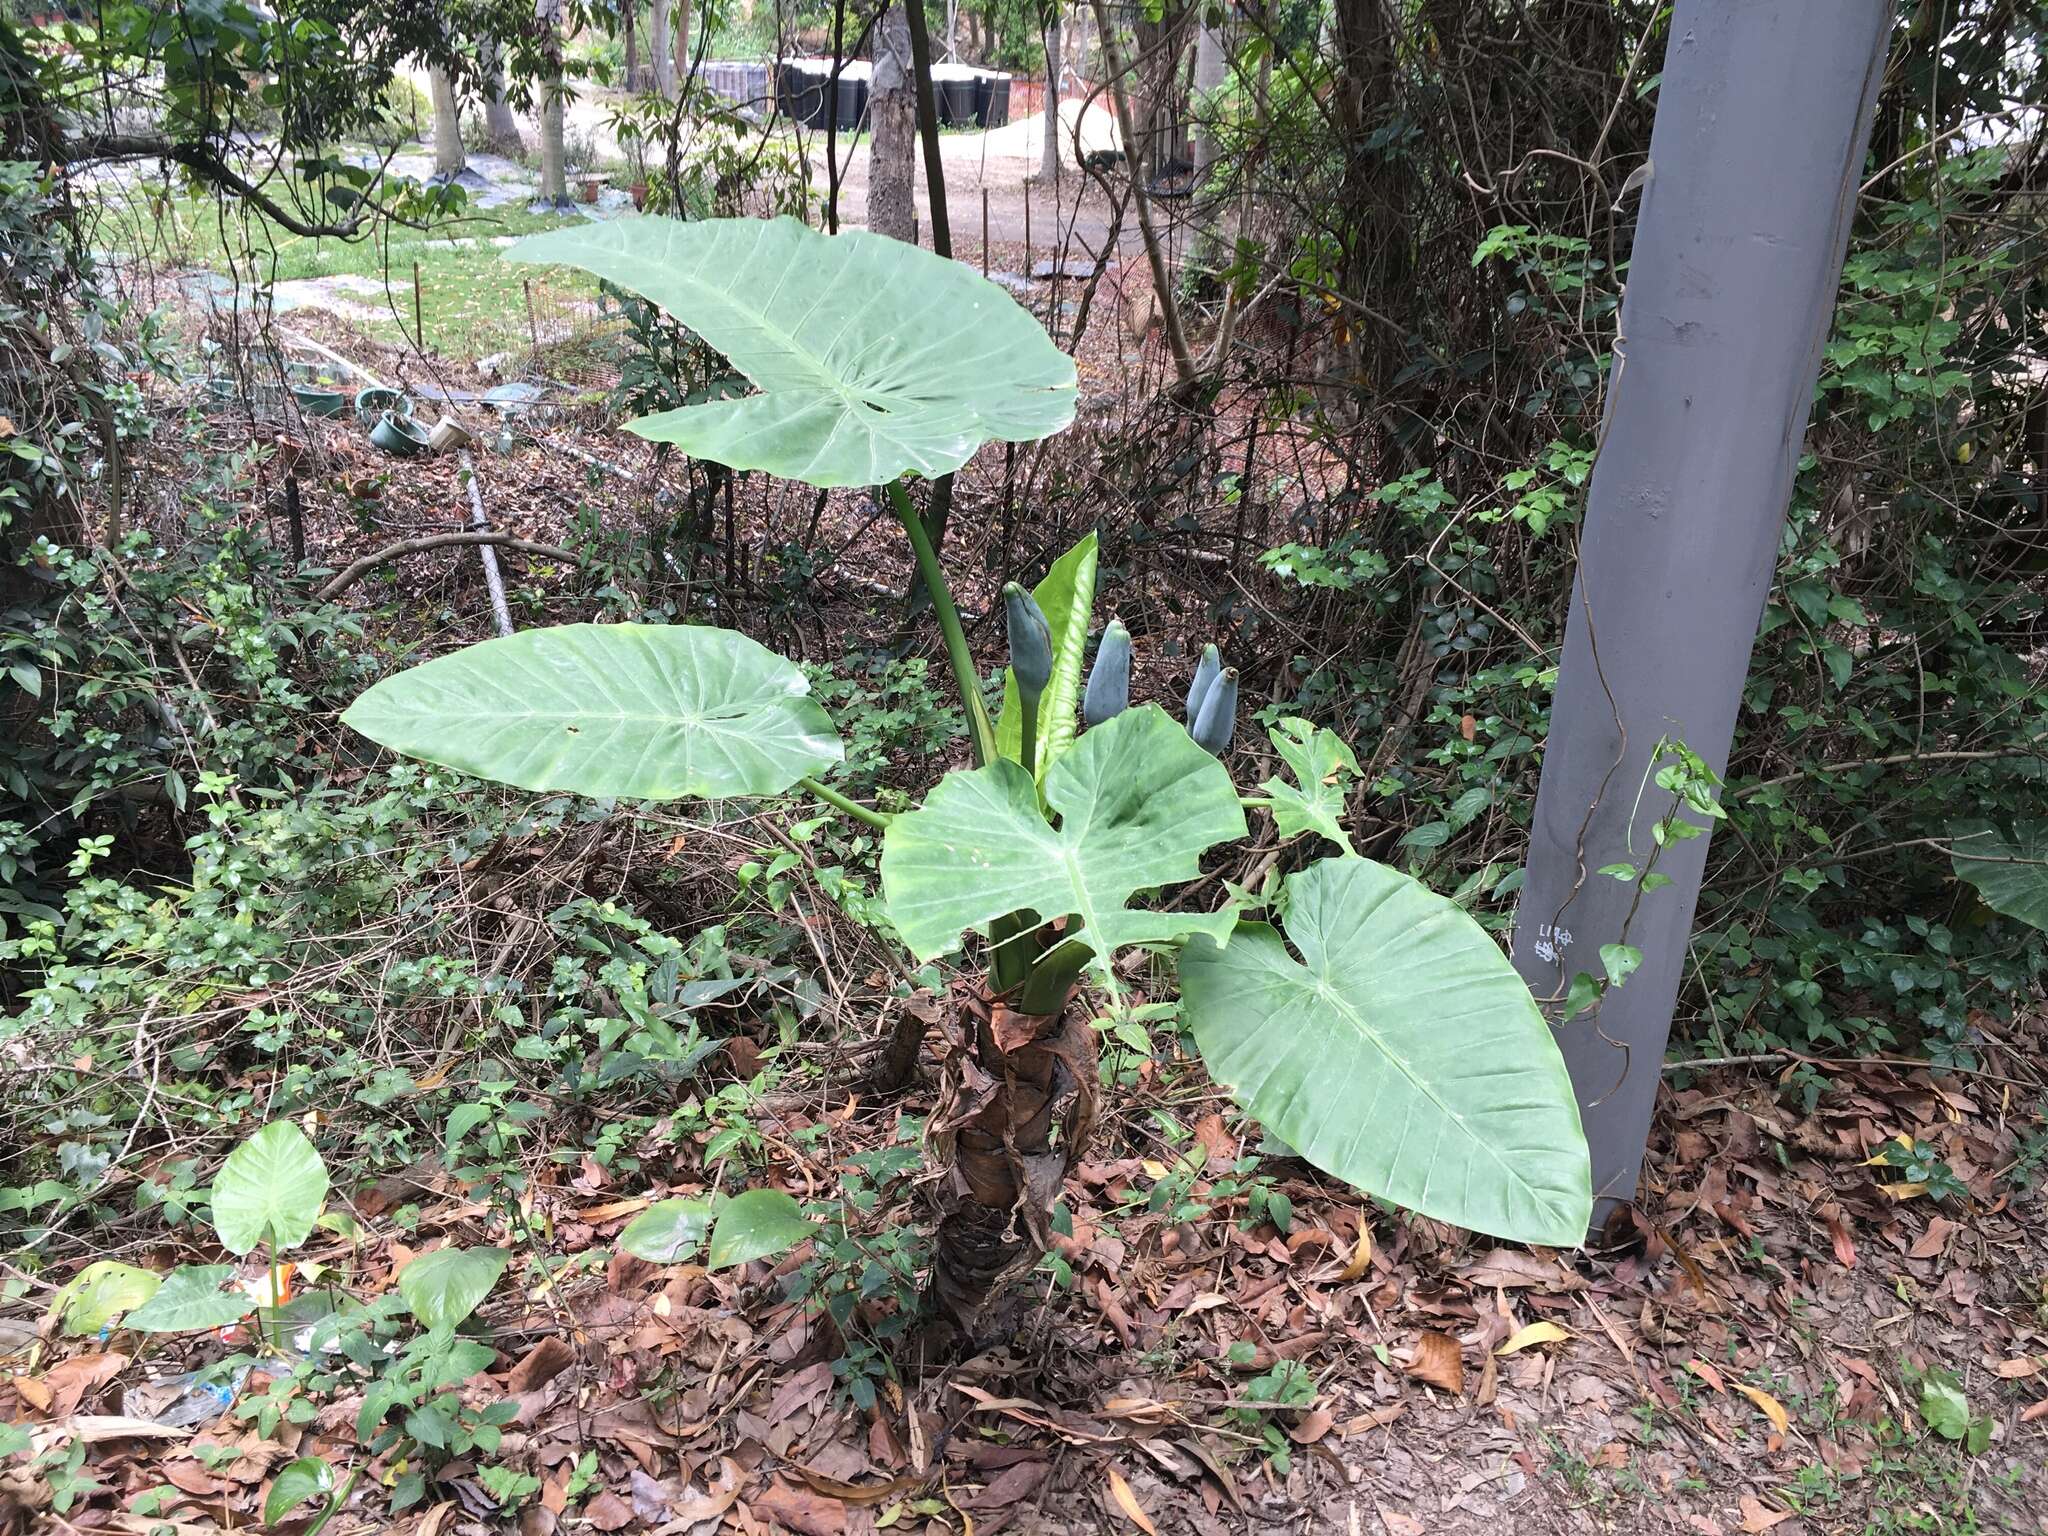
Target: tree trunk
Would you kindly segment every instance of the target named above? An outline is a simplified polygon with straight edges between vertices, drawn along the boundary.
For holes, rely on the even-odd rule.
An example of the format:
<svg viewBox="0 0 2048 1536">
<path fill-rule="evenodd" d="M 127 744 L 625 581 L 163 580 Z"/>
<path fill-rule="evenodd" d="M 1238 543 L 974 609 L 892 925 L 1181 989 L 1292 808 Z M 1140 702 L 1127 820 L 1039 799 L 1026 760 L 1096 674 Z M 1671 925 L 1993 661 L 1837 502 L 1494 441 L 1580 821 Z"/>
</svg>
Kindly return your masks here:
<svg viewBox="0 0 2048 1536">
<path fill-rule="evenodd" d="M 1059 11 L 1054 7 L 1045 31 L 1046 65 L 1043 141 L 1039 176 L 1043 179 L 1057 179 L 1060 163 L 1060 138 L 1059 96 L 1062 44 L 1062 24 Z"/>
<path fill-rule="evenodd" d="M 931 1308 L 970 1341 L 990 1335 L 991 1308 L 1007 1282 L 1030 1268 L 1051 1244 L 1051 1216 L 1066 1175 L 1087 1149 L 1095 1112 L 1096 1038 L 1083 1009 L 1070 999 L 1060 1013 L 1040 1016 L 1013 1013 L 977 979 L 957 979 L 945 1024 L 939 1096 L 927 1128 L 934 1161 L 942 1173 L 936 1196 L 940 1211 L 927 1299 Z"/>
<path fill-rule="evenodd" d="M 914 239 L 916 218 L 913 187 L 917 153 L 916 118 L 912 55 L 905 0 L 896 0 L 875 26 L 873 46 L 874 62 L 870 101 L 872 137 L 866 217 L 868 230 L 905 241 Z"/>
<path fill-rule="evenodd" d="M 1221 28 L 1203 26 L 1198 33 L 1194 66 L 1193 95 L 1188 116 L 1194 140 L 1192 158 L 1198 183 L 1206 174 L 1216 157 L 1215 133 L 1204 117 L 1212 116 L 1216 109 L 1210 98 L 1223 85 L 1226 71 L 1226 56 Z"/>
<path fill-rule="evenodd" d="M 484 74 L 484 115 L 485 133 L 489 148 L 496 154 L 514 157 L 524 154 L 525 144 L 511 106 L 505 95 L 504 69 L 498 43 L 488 37 L 479 44 L 479 52 Z"/>
<path fill-rule="evenodd" d="M 675 93 L 680 94 L 692 68 L 693 58 L 691 39 L 692 19 L 692 0 L 679 0 L 676 13 L 672 52 L 674 87 Z"/>
<path fill-rule="evenodd" d="M 676 97 L 676 76 L 670 27 L 671 0 L 650 0 L 649 42 L 654 88 L 666 99 L 673 101 Z"/>
<path fill-rule="evenodd" d="M 1162 175 L 1165 162 L 1173 158 L 1177 135 L 1170 111 L 1193 14 L 1192 6 L 1167 0 L 1158 22 L 1147 19 L 1141 11 L 1134 23 L 1136 53 L 1125 90 L 1133 105 L 1138 143 L 1123 145 L 1133 177 Z M 1112 58 L 1105 40 L 1105 60 Z"/>
<path fill-rule="evenodd" d="M 641 89 L 637 23 L 637 4 L 632 0 L 628 0 L 621 8 L 621 19 L 623 50 L 623 66 L 626 90 L 630 93 Z"/>
<path fill-rule="evenodd" d="M 434 68 L 429 70 L 429 82 L 433 113 L 433 139 L 436 179 L 453 180 L 466 168 L 466 156 L 461 134 L 459 109 L 452 81 L 444 69 Z"/>
<path fill-rule="evenodd" d="M 561 22 L 562 0 L 535 0 L 535 18 L 542 35 L 543 70 L 540 127 L 542 164 L 539 200 L 554 207 L 571 207 L 566 178 Z"/>
</svg>

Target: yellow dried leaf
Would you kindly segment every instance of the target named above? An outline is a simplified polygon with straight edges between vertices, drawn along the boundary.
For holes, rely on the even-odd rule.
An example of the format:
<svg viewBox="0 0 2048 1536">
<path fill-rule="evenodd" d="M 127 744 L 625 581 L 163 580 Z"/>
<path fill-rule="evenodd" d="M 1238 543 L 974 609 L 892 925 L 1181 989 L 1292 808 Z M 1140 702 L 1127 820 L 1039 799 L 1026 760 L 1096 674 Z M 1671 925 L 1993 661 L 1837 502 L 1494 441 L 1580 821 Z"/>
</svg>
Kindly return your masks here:
<svg viewBox="0 0 2048 1536">
<path fill-rule="evenodd" d="M 1768 1419 L 1779 1434 L 1787 1433 L 1789 1429 L 1789 1414 L 1782 1404 L 1771 1393 L 1739 1382 L 1733 1384 L 1733 1389 L 1748 1398 Z"/>
<path fill-rule="evenodd" d="M 1371 1231 L 1361 1211 L 1359 1234 L 1348 1261 L 1340 1277 L 1343 1282 L 1356 1281 L 1364 1275 L 1370 1266 L 1373 1253 L 1373 1240 Z"/>
<path fill-rule="evenodd" d="M 1159 1536 L 1156 1525 L 1143 1509 L 1129 1485 L 1113 1466 L 1108 1471 L 1111 1492 L 1114 1500 L 1121 1510 L 1148 1536 Z"/>
<path fill-rule="evenodd" d="M 1529 1324 L 1517 1330 L 1494 1351 L 1497 1356 L 1510 1355 L 1537 1344 L 1562 1342 L 1575 1337 L 1567 1329 L 1552 1321 L 1545 1320 Z"/>
</svg>

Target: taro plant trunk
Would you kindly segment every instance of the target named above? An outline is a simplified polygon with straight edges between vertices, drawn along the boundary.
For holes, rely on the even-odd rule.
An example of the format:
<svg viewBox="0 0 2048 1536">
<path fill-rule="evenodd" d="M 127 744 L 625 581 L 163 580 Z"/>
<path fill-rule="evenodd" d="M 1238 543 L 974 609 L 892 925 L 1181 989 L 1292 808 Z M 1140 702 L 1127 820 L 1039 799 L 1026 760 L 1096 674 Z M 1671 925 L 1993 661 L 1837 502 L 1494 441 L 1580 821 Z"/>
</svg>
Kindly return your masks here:
<svg viewBox="0 0 2048 1536">
<path fill-rule="evenodd" d="M 1051 1243 L 1051 1219 L 1064 1179 L 1087 1149 L 1097 1094 L 1096 1037 L 1084 1009 L 1071 993 L 1052 1014 L 1018 1013 L 979 976 L 956 977 L 942 1029 L 940 1091 L 926 1132 L 942 1174 L 936 1199 L 939 1214 L 928 1293 L 935 1312 L 972 1337 L 982 1334 L 985 1311 L 1011 1277 L 1034 1264 Z"/>
<path fill-rule="evenodd" d="M 1010 651 L 1001 711 L 993 721 L 943 571 L 903 481 L 952 474 L 986 441 L 1028 442 L 1065 429 L 1075 412 L 1075 369 L 1029 314 L 967 267 L 867 231 L 828 237 L 794 221 L 641 219 L 528 237 L 513 259 L 574 264 L 665 307 L 756 385 L 759 393 L 643 417 L 628 429 L 705 460 L 825 486 L 883 487 L 926 585 L 967 719 L 974 764 L 945 774 L 913 811 L 887 816 L 821 782 L 843 747 L 798 668 L 736 632 L 684 625 L 568 625 L 480 643 L 383 680 L 350 706 L 346 723 L 393 750 L 522 788 L 633 800 L 770 796 L 799 788 L 882 833 L 881 882 L 890 928 L 920 965 L 972 948 L 938 1014 L 938 1099 L 927 1126 L 939 1208 L 927 1303 L 969 1340 L 986 1336 L 1006 1284 L 1044 1253 L 1064 1176 L 1089 1143 L 1100 1091 L 1095 1032 L 1125 1006 L 1116 960 L 1139 948 L 1180 973 L 1183 1018 L 1213 1078 L 1305 1160 L 1373 1195 L 1508 1239 L 1568 1246 L 1583 1240 L 1591 1200 L 1584 1140 L 1560 1054 L 1533 1000 L 1494 941 L 1461 908 L 1401 872 L 1356 856 L 1341 818 L 1359 765 L 1338 737 L 1295 719 L 1268 732 L 1287 773 L 1242 796 L 1224 763 L 1234 728 L 1238 677 L 1209 649 L 1178 721 L 1155 704 L 1129 707 L 1130 635 L 1112 619 L 1087 667 L 1096 583 L 1095 534 L 1065 553 L 1032 591 L 1005 589 Z M 1332 849 L 1259 897 L 1239 892 L 1207 912 L 1151 898 L 1201 876 L 1206 853 L 1245 838 L 1247 807 L 1269 814 L 1280 840 L 1308 837 Z"/>
</svg>

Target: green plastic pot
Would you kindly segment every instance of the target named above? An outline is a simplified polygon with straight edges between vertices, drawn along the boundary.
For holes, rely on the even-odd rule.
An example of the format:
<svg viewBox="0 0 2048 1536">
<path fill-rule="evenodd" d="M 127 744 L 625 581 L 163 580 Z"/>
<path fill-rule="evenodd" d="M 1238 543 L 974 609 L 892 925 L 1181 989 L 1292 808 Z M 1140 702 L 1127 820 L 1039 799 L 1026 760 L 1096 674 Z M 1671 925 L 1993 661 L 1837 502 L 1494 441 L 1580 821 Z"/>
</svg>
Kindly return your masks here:
<svg viewBox="0 0 2048 1536">
<path fill-rule="evenodd" d="M 412 412 L 412 402 L 402 391 L 383 386 L 372 386 L 359 391 L 354 398 L 354 409 L 360 419 L 369 421 L 384 413 L 394 413 L 409 418 Z"/>
<path fill-rule="evenodd" d="M 369 435 L 371 442 L 383 450 L 396 456 L 413 456 L 425 451 L 428 445 L 428 432 L 407 415 L 403 415 L 387 409 Z"/>
<path fill-rule="evenodd" d="M 336 417 L 342 415 L 349 405 L 349 397 L 341 391 L 315 384 L 293 384 L 292 393 L 300 408 L 307 416 Z"/>
</svg>

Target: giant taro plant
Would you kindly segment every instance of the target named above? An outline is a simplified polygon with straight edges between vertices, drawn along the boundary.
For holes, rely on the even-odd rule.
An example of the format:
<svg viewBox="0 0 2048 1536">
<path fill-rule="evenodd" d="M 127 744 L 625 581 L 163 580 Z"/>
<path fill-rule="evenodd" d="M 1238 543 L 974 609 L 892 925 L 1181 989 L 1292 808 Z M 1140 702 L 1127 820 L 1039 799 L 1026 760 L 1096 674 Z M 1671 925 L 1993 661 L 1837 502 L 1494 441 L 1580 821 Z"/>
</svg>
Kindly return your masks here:
<svg viewBox="0 0 2048 1536">
<path fill-rule="evenodd" d="M 728 358 L 758 393 L 644 417 L 630 429 L 698 457 L 822 486 L 884 486 L 932 599 L 970 724 L 976 766 L 948 773 L 914 811 L 887 817 L 816 782 L 842 747 L 797 667 L 739 634 L 710 627 L 578 624 L 486 641 L 383 680 L 352 705 L 346 722 L 392 750 L 531 790 L 648 800 L 772 795 L 799 787 L 883 831 L 882 889 L 895 933 L 921 963 L 956 953 L 976 933 L 980 968 L 957 974 L 944 1027 L 940 1097 L 927 1134 L 944 1171 L 929 1297 L 937 1312 L 971 1331 L 1004 1282 L 1043 1253 L 1062 1177 L 1084 1151 L 1100 1085 L 1090 999 L 1119 993 L 1118 961 L 1138 949 L 1177 956 L 1185 1017 L 1212 1076 L 1307 1161 L 1359 1189 L 1420 1212 L 1508 1239 L 1572 1246 L 1584 1237 L 1591 1208 L 1587 1151 L 1566 1070 L 1539 1009 L 1495 944 L 1460 908 L 1404 874 L 1353 853 L 1340 820 L 1353 754 L 1332 734 L 1289 720 L 1271 734 L 1289 774 L 1241 798 L 1221 760 L 1235 711 L 1236 676 L 1205 655 L 1182 723 L 1155 705 L 1128 707 L 1129 638 L 1111 622 L 1086 669 L 1097 566 L 1093 534 L 1059 560 L 1035 592 L 1007 591 L 1012 654 L 1002 710 L 992 723 L 939 562 L 903 480 L 958 470 L 986 440 L 1033 441 L 1066 428 L 1074 413 L 1075 369 L 1028 313 L 966 267 L 871 233 L 825 237 L 790 219 L 680 223 L 651 218 L 532 236 L 511 257 L 576 265 L 658 304 Z M 1245 805 L 1269 809 L 1281 837 L 1314 835 L 1342 850 L 1291 875 L 1271 904 L 1285 928 L 1177 899 L 1209 851 L 1246 836 Z"/>
</svg>

